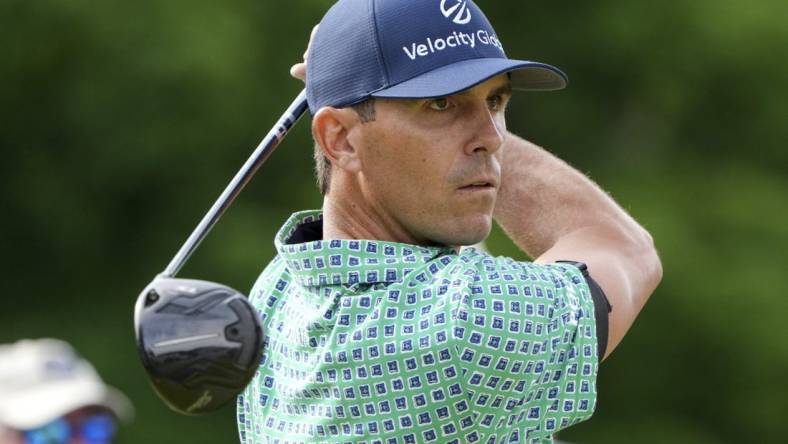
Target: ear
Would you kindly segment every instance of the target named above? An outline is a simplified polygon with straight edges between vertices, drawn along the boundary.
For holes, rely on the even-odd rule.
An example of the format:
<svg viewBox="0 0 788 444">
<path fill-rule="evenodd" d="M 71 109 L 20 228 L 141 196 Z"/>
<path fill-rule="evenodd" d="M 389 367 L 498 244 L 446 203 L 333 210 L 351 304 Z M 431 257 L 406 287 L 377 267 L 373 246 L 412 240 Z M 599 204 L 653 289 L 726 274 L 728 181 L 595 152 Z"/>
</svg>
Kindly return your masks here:
<svg viewBox="0 0 788 444">
<path fill-rule="evenodd" d="M 350 143 L 348 135 L 359 122 L 354 112 L 348 108 L 340 109 L 329 107 L 324 107 L 313 117 L 312 126 L 313 137 L 333 166 L 351 172 L 359 171 L 361 165 L 356 148 Z"/>
</svg>

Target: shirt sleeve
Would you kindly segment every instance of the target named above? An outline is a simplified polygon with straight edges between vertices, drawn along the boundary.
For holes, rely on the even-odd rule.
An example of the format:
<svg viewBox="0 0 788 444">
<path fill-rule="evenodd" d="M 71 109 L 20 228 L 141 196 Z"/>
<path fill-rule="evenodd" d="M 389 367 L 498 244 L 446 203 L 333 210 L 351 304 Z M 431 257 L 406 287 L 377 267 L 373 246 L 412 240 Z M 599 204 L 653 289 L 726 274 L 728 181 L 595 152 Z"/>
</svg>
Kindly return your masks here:
<svg viewBox="0 0 788 444">
<path fill-rule="evenodd" d="M 580 270 L 589 288 L 594 304 L 595 319 L 598 355 L 599 360 L 603 359 L 606 353 L 609 329 L 609 315 L 612 311 L 612 306 L 603 290 L 591 276 L 586 264 L 574 261 L 559 261 L 556 263 L 565 263 L 574 266 Z"/>
<path fill-rule="evenodd" d="M 534 437 L 546 436 L 591 416 L 596 403 L 596 378 L 598 366 L 598 345 L 595 322 L 595 306 L 588 283 L 580 269 L 570 264 L 556 264 L 540 265 L 503 258 L 487 258 L 479 268 L 470 289 L 470 295 L 458 311 L 458 323 L 463 334 L 458 343 L 461 364 L 467 368 L 464 379 L 471 405 L 483 421 L 500 421 L 504 413 L 507 421 L 520 422 L 525 434 Z"/>
</svg>

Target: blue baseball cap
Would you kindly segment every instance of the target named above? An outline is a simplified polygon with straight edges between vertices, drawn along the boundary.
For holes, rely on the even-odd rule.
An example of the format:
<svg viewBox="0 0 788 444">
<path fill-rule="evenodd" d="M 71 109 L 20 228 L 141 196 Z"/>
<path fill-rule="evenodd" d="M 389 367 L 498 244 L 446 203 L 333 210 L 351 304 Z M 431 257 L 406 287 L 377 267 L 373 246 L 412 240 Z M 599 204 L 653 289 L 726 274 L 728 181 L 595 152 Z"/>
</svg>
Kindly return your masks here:
<svg viewBox="0 0 788 444">
<path fill-rule="evenodd" d="M 568 77 L 558 68 L 543 63 L 509 59 L 504 52 L 503 45 L 486 17 L 472 0 L 338 0 L 325 15 L 312 42 L 307 61 L 307 95 L 310 111 L 313 115 L 323 106 L 346 107 L 363 101 L 371 97 L 412 99 L 448 96 L 463 91 L 499 74 L 510 73 L 513 90 L 556 90 L 566 87 Z"/>
</svg>

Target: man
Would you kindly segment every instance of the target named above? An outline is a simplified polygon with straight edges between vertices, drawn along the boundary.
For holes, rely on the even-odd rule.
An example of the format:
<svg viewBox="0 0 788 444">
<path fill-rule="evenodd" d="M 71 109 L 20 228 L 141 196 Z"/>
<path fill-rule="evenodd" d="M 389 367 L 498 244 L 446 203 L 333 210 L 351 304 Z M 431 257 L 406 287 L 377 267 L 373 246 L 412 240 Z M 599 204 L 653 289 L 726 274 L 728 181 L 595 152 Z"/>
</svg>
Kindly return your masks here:
<svg viewBox="0 0 788 444">
<path fill-rule="evenodd" d="M 0 346 L 0 444 L 110 444 L 113 440 L 119 419 L 128 420 L 132 413 L 131 404 L 122 393 L 104 384 L 90 363 L 80 358 L 67 343 L 53 339 L 23 340 L 13 344 Z"/>
<path fill-rule="evenodd" d="M 241 396 L 237 412 L 242 443 L 281 442 L 440 443 L 549 442 L 555 432 L 590 417 L 595 407 L 597 363 L 617 346 L 661 278 L 661 266 L 650 235 L 587 178 L 542 149 L 506 131 L 505 110 L 513 89 L 560 89 L 566 84 L 565 75 L 550 65 L 506 59 L 501 42 L 479 8 L 471 0 L 339 0 L 326 15 L 314 34 L 306 58 L 306 82 L 316 148 L 317 176 L 324 199 L 323 210 L 295 213 L 278 233 L 275 242 L 278 254 L 256 283 L 250 297 L 262 315 L 267 341 L 259 372 Z M 485 239 L 495 218 L 515 243 L 536 260 L 532 263 L 491 256 L 472 248 L 459 248 Z M 293 74 L 302 78 L 305 65 L 295 65 Z"/>
</svg>

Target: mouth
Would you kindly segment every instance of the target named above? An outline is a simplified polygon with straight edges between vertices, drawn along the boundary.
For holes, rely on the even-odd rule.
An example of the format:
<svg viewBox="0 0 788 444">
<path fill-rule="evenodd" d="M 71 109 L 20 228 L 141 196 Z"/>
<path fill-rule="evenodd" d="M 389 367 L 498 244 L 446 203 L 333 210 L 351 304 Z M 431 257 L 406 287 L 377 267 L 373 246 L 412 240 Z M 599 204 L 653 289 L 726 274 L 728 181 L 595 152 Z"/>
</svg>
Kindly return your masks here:
<svg viewBox="0 0 788 444">
<path fill-rule="evenodd" d="M 494 189 L 498 186 L 495 181 L 490 179 L 478 179 L 470 183 L 459 188 L 461 190 L 466 190 L 470 191 L 479 190 L 489 190 Z"/>
</svg>

